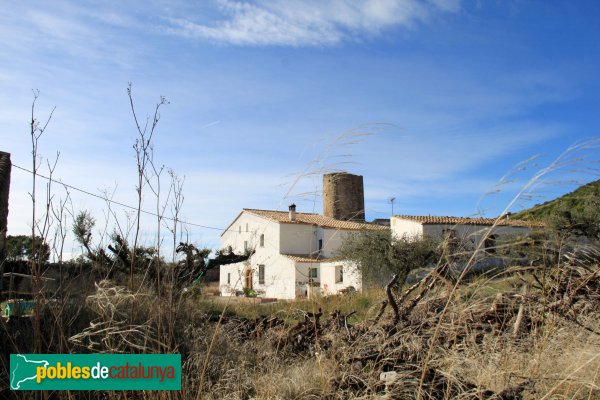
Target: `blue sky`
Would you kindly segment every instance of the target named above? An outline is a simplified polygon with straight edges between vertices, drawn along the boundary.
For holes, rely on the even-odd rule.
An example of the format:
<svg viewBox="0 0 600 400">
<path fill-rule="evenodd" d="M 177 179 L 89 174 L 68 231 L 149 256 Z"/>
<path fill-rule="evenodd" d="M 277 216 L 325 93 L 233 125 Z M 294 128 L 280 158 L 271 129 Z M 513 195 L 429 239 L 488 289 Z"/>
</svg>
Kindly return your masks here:
<svg viewBox="0 0 600 400">
<path fill-rule="evenodd" d="M 600 84 L 600 3 L 593 1 L 334 0 L 214 1 L 51 1 L 7 2 L 0 13 L 0 150 L 11 152 L 14 164 L 30 167 L 28 124 L 33 89 L 41 90 L 36 113 L 41 120 L 56 105 L 54 116 L 40 143 L 40 153 L 50 160 L 60 150 L 56 178 L 98 194 L 108 189 L 117 201 L 135 203 L 135 164 L 132 146 L 136 134 L 125 90 L 131 81 L 138 113 L 145 117 L 163 94 L 171 103 L 163 107 L 155 141 L 155 162 L 186 176 L 183 219 L 203 225 L 225 228 L 242 208 L 286 209 L 289 203 L 296 202 L 300 211 L 321 211 L 320 172 L 344 169 L 364 176 L 368 218 L 388 218 L 391 208 L 387 198 L 395 197 L 395 213 L 445 215 L 500 214 L 527 179 L 573 144 L 598 136 Z M 30 177 L 14 169 L 10 199 L 9 234 L 26 233 L 30 228 Z M 551 198 L 597 176 L 591 173 L 550 174 L 525 201 L 516 202 L 514 209 Z M 101 224 L 107 209 L 102 201 L 72 192 L 73 210 L 89 209 Z M 190 240 L 201 245 L 218 246 L 219 231 L 189 226 Z M 495 193 L 502 178 L 535 154 L 540 156 Z M 144 241 L 153 241 L 153 221 L 144 220 Z M 596 150 L 590 149 L 584 167 L 592 166 Z M 116 216 L 126 219 L 125 211 L 114 206 Z M 148 197 L 143 208 L 153 210 L 154 204 Z M 572 184 L 550 184 L 567 180 Z"/>
</svg>

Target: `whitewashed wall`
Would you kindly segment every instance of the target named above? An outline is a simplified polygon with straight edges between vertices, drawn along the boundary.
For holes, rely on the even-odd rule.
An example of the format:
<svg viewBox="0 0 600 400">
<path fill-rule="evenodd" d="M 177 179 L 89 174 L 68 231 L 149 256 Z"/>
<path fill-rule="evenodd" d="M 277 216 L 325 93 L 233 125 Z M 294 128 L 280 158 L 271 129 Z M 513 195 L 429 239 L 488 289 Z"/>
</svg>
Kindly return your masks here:
<svg viewBox="0 0 600 400">
<path fill-rule="evenodd" d="M 317 250 L 317 227 L 312 225 L 302 224 L 296 224 L 280 223 L 280 253 L 285 254 L 309 254 Z"/>
<path fill-rule="evenodd" d="M 309 281 L 309 268 L 317 268 L 317 278 L 313 280 L 316 284 L 320 282 L 321 276 L 321 271 L 319 271 L 319 263 L 306 263 L 294 262 L 295 280 L 295 292 L 297 297 L 306 297 L 308 293 L 307 292 L 307 285 Z"/>
<path fill-rule="evenodd" d="M 220 290 L 222 296 L 234 296 L 236 291 L 243 291 L 245 283 L 245 272 L 248 268 L 252 268 L 252 288 L 262 297 L 284 299 L 294 299 L 297 293 L 296 276 L 296 272 L 293 261 L 284 256 L 278 255 L 267 258 L 257 258 L 253 257 L 249 262 L 245 262 L 221 266 L 220 273 Z M 264 284 L 259 283 L 259 265 L 265 265 L 265 279 Z M 228 274 L 230 274 L 230 284 L 227 283 Z"/>
<path fill-rule="evenodd" d="M 227 290 L 227 273 L 231 273 L 232 281 L 234 275 L 237 283 L 235 289 L 239 291 L 243 290 L 245 282 L 244 275 L 246 268 L 252 268 L 253 287 L 254 291 L 262 291 L 265 297 L 294 298 L 294 277 L 293 268 L 290 269 L 290 260 L 280 255 L 280 224 L 244 211 L 236 219 L 221 237 L 221 248 L 225 249 L 230 245 L 236 254 L 244 254 L 244 242 L 247 242 L 249 248 L 255 251 L 254 255 L 245 263 L 240 263 L 221 266 L 220 277 L 220 287 L 222 296 L 235 295 L 235 290 Z M 265 284 L 259 284 L 259 267 L 262 263 L 265 267 Z M 260 238 L 264 234 L 264 243 L 261 247 Z"/>
<path fill-rule="evenodd" d="M 391 227 L 393 234 L 396 238 L 409 237 L 421 237 L 424 235 L 436 238 L 442 238 L 445 230 L 454 230 L 456 237 L 466 243 L 470 243 L 476 246 L 486 235 L 491 234 L 499 236 L 503 235 L 526 234 L 529 232 L 529 228 L 525 227 L 505 226 L 497 226 L 492 229 L 487 225 L 475 225 L 459 224 L 455 225 L 449 224 L 423 224 L 413 221 L 392 217 L 391 222 Z"/>
<path fill-rule="evenodd" d="M 230 245 L 236 254 L 244 254 L 244 242 L 247 242 L 249 247 L 262 251 L 268 251 L 275 254 L 279 253 L 279 247 L 280 243 L 279 236 L 279 224 L 265 219 L 247 212 L 242 212 L 231 225 L 228 230 L 221 235 L 221 248 L 224 249 Z M 263 250 L 259 248 L 260 235 L 264 235 L 265 241 Z"/>
<path fill-rule="evenodd" d="M 458 239 L 465 243 L 475 246 L 487 235 L 498 235 L 496 236 L 519 234 L 527 234 L 530 230 L 526 227 L 496 226 L 492 230 L 490 226 L 480 225 L 462 225 L 440 224 L 425 224 L 423 227 L 423 234 L 429 236 L 438 238 L 442 238 L 445 230 L 454 230 Z"/>
<path fill-rule="evenodd" d="M 323 248 L 321 253 L 323 257 L 328 258 L 335 257 L 337 254 L 337 250 L 342 246 L 343 242 L 350 232 L 346 231 L 342 231 L 337 229 L 320 228 L 320 237 L 323 241 Z"/>
<path fill-rule="evenodd" d="M 360 273 L 353 263 L 347 262 L 328 262 L 320 264 L 320 286 L 322 289 L 324 295 L 330 295 L 340 293 L 338 292 L 351 286 L 359 291 L 362 290 L 362 279 Z M 337 278 L 336 274 L 337 274 L 336 268 L 338 268 L 341 267 L 343 271 L 343 282 L 336 282 Z"/>
<path fill-rule="evenodd" d="M 221 293 L 221 296 L 235 296 L 236 291 L 241 291 L 244 287 L 244 278 L 243 273 L 246 267 L 245 261 L 240 263 L 230 264 L 220 266 L 220 272 L 219 289 Z M 228 275 L 229 274 L 230 281 L 228 284 Z"/>
<path fill-rule="evenodd" d="M 252 263 L 254 275 L 254 289 L 264 291 L 264 296 L 269 298 L 292 299 L 296 297 L 295 273 L 294 262 L 285 256 L 277 255 L 266 259 L 253 259 Z M 265 284 L 259 284 L 259 264 L 265 265 Z"/>
<path fill-rule="evenodd" d="M 391 219 L 391 227 L 392 233 L 396 239 L 400 239 L 403 237 L 411 238 L 422 237 L 424 232 L 423 231 L 423 225 L 417 222 L 398 218 L 393 216 Z"/>
<path fill-rule="evenodd" d="M 344 282 L 336 284 L 335 267 L 341 262 L 315 263 L 297 263 L 282 254 L 293 254 L 302 255 L 314 253 L 318 250 L 318 239 L 323 240 L 322 257 L 333 257 L 346 236 L 350 232 L 318 227 L 313 225 L 275 222 L 244 211 L 235 220 L 221 238 L 221 248 L 225 250 L 229 245 L 236 254 L 244 254 L 244 242 L 256 252 L 247 262 L 225 265 L 220 267 L 220 288 L 222 296 L 234 296 L 236 291 L 244 290 L 245 280 L 244 274 L 248 267 L 252 269 L 253 289 L 268 298 L 291 299 L 307 295 L 308 269 L 315 266 L 318 270 L 318 276 L 316 280 L 323 291 L 331 295 L 349 286 L 353 286 L 358 290 L 362 289 L 360 275 L 349 264 L 344 266 Z M 265 265 L 265 279 L 264 284 L 259 283 L 259 265 Z M 264 246 L 260 246 L 260 235 L 264 235 Z M 229 273 L 230 283 L 226 284 Z"/>
</svg>

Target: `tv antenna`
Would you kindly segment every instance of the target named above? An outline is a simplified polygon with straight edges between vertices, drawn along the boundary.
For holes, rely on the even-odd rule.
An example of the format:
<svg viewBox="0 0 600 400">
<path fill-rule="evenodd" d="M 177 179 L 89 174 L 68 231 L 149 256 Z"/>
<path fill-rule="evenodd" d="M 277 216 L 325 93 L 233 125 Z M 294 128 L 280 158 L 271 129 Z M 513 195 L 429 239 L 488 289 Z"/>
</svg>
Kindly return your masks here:
<svg viewBox="0 0 600 400">
<path fill-rule="evenodd" d="M 396 197 L 390 197 L 388 200 L 391 205 L 391 210 L 392 212 L 391 214 L 393 217 L 394 213 L 394 203 L 396 199 Z"/>
</svg>

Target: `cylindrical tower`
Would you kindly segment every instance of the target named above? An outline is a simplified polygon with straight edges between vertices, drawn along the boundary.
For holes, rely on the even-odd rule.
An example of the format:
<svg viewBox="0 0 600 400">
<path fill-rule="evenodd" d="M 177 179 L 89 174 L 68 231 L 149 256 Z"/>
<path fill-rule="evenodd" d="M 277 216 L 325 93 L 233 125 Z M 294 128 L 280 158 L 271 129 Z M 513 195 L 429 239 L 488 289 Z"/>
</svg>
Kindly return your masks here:
<svg viewBox="0 0 600 400">
<path fill-rule="evenodd" d="M 364 222 L 365 218 L 364 205 L 364 198 L 363 177 L 345 172 L 325 174 L 323 177 L 323 212 L 324 216 L 342 220 L 357 221 Z"/>
<path fill-rule="evenodd" d="M 8 207 L 11 171 L 11 165 L 10 154 L 5 152 L 0 151 L 0 263 L 6 257 L 6 241 L 7 227 Z"/>
</svg>

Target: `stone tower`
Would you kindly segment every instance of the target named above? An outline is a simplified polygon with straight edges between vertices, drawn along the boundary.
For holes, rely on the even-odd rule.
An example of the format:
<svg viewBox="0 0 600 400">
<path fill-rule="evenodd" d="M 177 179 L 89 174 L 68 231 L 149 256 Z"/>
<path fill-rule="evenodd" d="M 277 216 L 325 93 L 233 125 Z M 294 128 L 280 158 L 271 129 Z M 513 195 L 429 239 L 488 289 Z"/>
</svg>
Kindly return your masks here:
<svg viewBox="0 0 600 400">
<path fill-rule="evenodd" d="M 363 177 L 345 172 L 325 174 L 323 177 L 323 212 L 324 216 L 331 217 L 340 220 L 347 220 L 351 221 L 364 222 L 365 218 L 364 205 L 364 198 Z"/>
<path fill-rule="evenodd" d="M 11 165 L 10 154 L 5 152 L 0 151 L 0 262 L 6 257 L 6 243 L 7 227 L 8 207 L 11 172 Z"/>
</svg>

